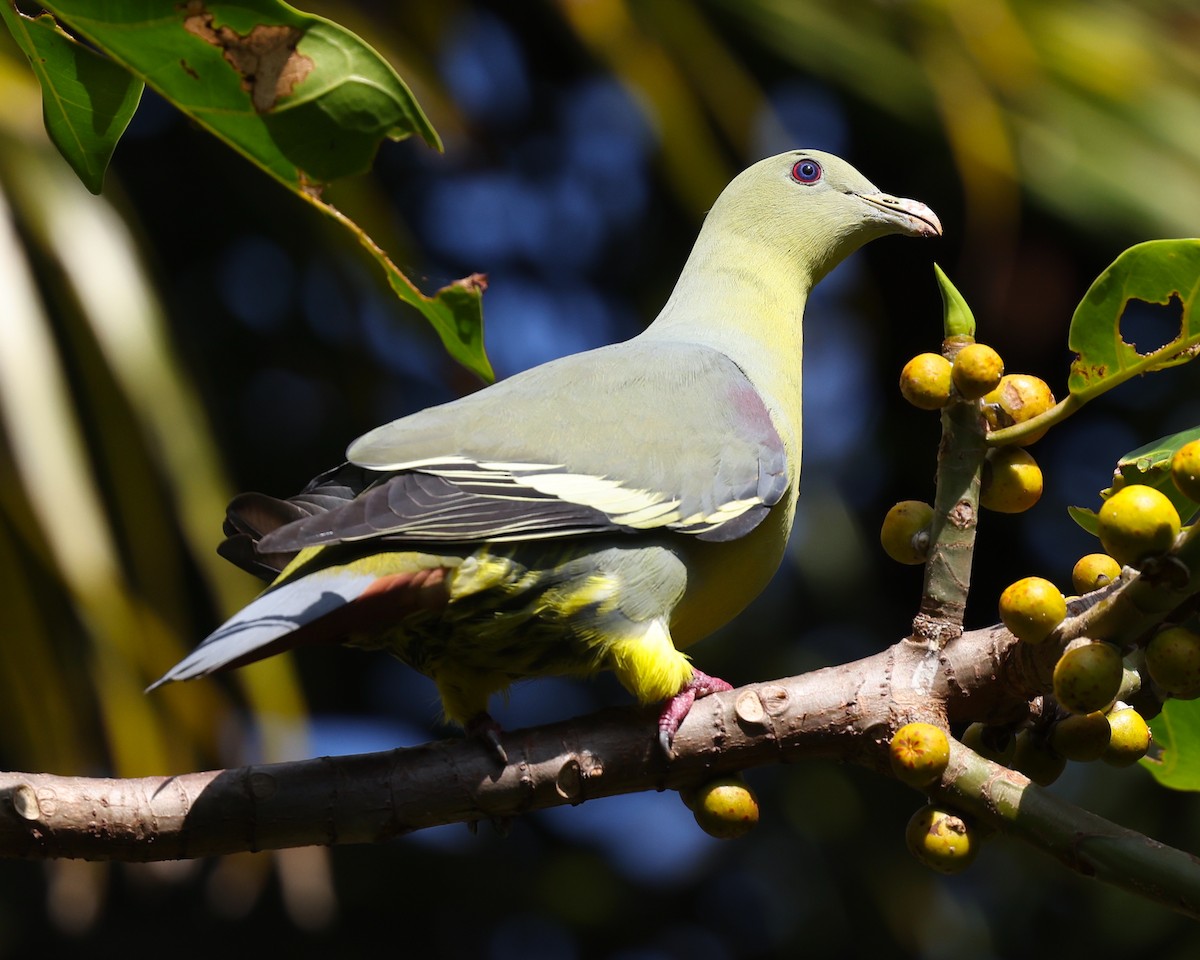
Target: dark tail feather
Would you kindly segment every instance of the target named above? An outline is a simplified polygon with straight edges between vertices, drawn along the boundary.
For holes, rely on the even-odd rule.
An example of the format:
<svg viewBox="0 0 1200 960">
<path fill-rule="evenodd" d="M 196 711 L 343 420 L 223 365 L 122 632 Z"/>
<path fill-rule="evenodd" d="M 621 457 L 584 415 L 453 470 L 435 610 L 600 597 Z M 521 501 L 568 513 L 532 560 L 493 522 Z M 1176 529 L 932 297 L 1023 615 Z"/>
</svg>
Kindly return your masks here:
<svg viewBox="0 0 1200 960">
<path fill-rule="evenodd" d="M 243 493 L 234 498 L 228 506 L 224 529 L 226 538 L 217 548 L 219 554 L 239 567 L 267 581 L 272 581 L 295 556 L 295 552 L 260 553 L 257 545 L 263 537 L 284 526 L 344 505 L 382 476 L 347 463 L 316 477 L 300 494 L 285 500 L 258 493 Z"/>
</svg>

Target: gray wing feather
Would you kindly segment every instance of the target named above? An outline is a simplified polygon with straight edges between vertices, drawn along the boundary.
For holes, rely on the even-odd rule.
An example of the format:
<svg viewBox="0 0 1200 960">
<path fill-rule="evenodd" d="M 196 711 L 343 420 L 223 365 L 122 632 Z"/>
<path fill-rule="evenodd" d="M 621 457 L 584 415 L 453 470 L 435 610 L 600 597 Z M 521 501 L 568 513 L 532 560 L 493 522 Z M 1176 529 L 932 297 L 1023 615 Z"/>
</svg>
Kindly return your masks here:
<svg viewBox="0 0 1200 960">
<path fill-rule="evenodd" d="M 762 398 L 734 362 L 711 348 L 682 343 L 639 344 L 637 340 L 571 356 L 533 369 L 460 400 L 426 410 L 378 428 L 353 443 L 347 453 L 351 463 L 320 478 L 295 500 L 305 513 L 266 535 L 258 546 L 262 552 L 283 552 L 332 542 L 382 537 L 417 542 L 516 540 L 663 527 L 709 540 L 731 540 L 748 534 L 785 495 L 789 481 L 785 450 Z"/>
<path fill-rule="evenodd" d="M 467 489 L 445 478 L 418 472 L 403 472 L 390 477 L 330 511 L 299 519 L 264 536 L 258 548 L 266 553 L 294 551 L 309 546 L 382 537 L 415 542 L 446 542 L 499 541 L 593 533 L 613 530 L 611 519 L 601 511 L 547 496 L 508 498 Z"/>
</svg>

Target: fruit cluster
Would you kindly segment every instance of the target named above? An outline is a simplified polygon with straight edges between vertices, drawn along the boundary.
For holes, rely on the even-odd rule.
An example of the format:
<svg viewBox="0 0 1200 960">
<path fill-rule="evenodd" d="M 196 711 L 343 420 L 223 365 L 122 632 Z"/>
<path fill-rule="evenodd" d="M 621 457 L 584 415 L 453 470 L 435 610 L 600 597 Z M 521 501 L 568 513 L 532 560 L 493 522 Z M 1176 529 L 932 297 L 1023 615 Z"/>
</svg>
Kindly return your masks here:
<svg viewBox="0 0 1200 960">
<path fill-rule="evenodd" d="M 910 819 L 905 834 L 908 849 L 921 863 L 940 872 L 950 874 L 964 869 L 975 857 L 980 846 L 978 832 L 969 817 L 931 802 L 917 810 Z M 912 722 L 901 727 L 890 740 L 889 757 L 892 770 L 897 779 L 918 789 L 926 789 L 940 779 L 948 766 L 950 755 L 949 737 L 941 728 L 925 722 Z"/>
<path fill-rule="evenodd" d="M 1002 360 L 993 348 L 960 336 L 947 341 L 947 352 L 953 354 L 953 361 L 940 354 L 923 353 L 910 360 L 901 371 L 900 390 L 907 401 L 924 410 L 939 410 L 954 402 L 977 402 L 989 431 L 1019 425 L 1051 409 L 1056 401 L 1046 382 L 1026 374 L 1005 374 Z M 980 505 L 989 510 L 1005 513 L 1018 513 L 1030 509 L 1042 495 L 1043 476 L 1035 460 L 1024 447 L 1041 438 L 1045 428 L 1017 438 L 1012 444 L 989 449 L 981 478 Z M 928 548 L 928 527 L 934 511 L 923 501 L 909 500 L 894 505 L 885 518 L 881 532 L 881 545 L 891 558 L 903 564 L 923 564 Z"/>
<path fill-rule="evenodd" d="M 973 722 L 962 734 L 962 742 L 981 756 L 1020 771 L 1042 786 L 1057 779 L 1069 761 L 1103 761 L 1120 767 L 1136 763 L 1150 748 L 1150 731 L 1143 714 L 1153 715 L 1165 698 L 1200 699 L 1200 633 L 1188 622 L 1166 624 L 1136 643 L 1121 648 L 1105 635 L 1058 641 L 1055 634 L 1068 615 L 1068 600 L 1052 582 L 1039 577 L 1025 577 L 1004 589 L 999 606 L 1001 621 L 1022 644 L 1055 644 L 1055 666 L 1039 711 L 1016 725 L 993 726 Z M 1036 377 L 1004 374 L 1000 358 L 988 347 L 973 342 L 955 352 L 953 341 L 946 341 L 952 360 L 937 354 L 921 354 L 904 367 L 899 386 L 905 398 L 921 409 L 939 409 L 955 402 L 977 402 L 989 432 L 1021 424 L 1051 409 L 1056 402 L 1047 385 Z M 1124 567 L 1143 569 L 1169 553 L 1181 532 L 1181 519 L 1170 497 L 1147 484 L 1117 485 L 1098 512 L 1097 531 L 1104 552 L 1081 557 L 1072 572 L 1072 585 L 1078 595 L 1100 590 L 1120 579 Z M 1009 445 L 989 449 L 981 480 L 980 506 L 999 512 L 1022 512 L 1035 504 L 1042 493 L 1042 474 L 1025 448 L 1046 433 L 1044 429 L 1014 435 Z M 972 860 L 979 844 L 968 817 L 929 804 L 914 814 L 907 831 L 908 848 L 925 864 L 944 873 L 960 870 Z M 941 778 L 950 754 L 947 734 L 934 725 L 908 723 L 891 741 L 891 764 L 897 778 L 922 790 Z M 887 512 L 880 538 L 887 555 L 906 565 L 924 563 L 928 554 L 933 508 L 921 501 L 902 501 Z M 1181 494 L 1200 503 L 1200 440 L 1178 449 L 1171 462 L 1171 478 Z"/>
<path fill-rule="evenodd" d="M 1034 782 L 1045 786 L 1061 776 L 1068 760 L 1087 762 L 1100 759 L 1115 766 L 1128 766 L 1144 756 L 1150 741 L 1148 725 L 1136 710 L 1121 704 L 1108 712 L 1073 713 L 1051 723 L 1035 722 L 1016 729 L 973 723 L 963 732 L 962 743 L 981 756 L 1024 773 Z M 957 873 L 969 865 L 978 853 L 982 836 L 970 816 L 932 801 L 918 809 L 909 820 L 905 833 L 908 850 L 923 864 L 941 873 Z M 949 759 L 949 738 L 943 730 L 928 723 L 910 723 L 899 729 L 891 741 L 890 756 L 893 770 L 899 780 L 923 790 L 941 778 Z"/>
<path fill-rule="evenodd" d="M 1200 635 L 1185 625 L 1168 625 L 1143 641 L 1140 648 L 1131 652 L 1117 649 L 1103 637 L 1075 639 L 1063 651 L 1054 672 L 1054 693 L 1060 705 L 1073 714 L 1084 714 L 1106 707 L 1118 694 L 1124 668 L 1145 669 L 1161 696 L 1188 699 L 1200 698 Z M 1108 497 L 1098 514 L 1097 533 L 1106 552 L 1089 554 L 1078 561 L 1072 572 L 1072 586 L 1081 595 L 1104 587 L 1120 577 L 1123 566 L 1142 568 L 1170 550 L 1181 530 L 1181 519 L 1171 500 L 1159 490 L 1139 483 L 1120 487 Z M 999 609 L 1002 622 L 1020 641 L 1034 645 L 1047 640 L 1067 615 L 1067 601 L 1050 581 L 1029 576 L 1010 585 L 1001 595 Z M 1200 441 L 1192 441 L 1173 454 L 1171 474 L 1181 492 L 1200 499 L 1200 485 L 1193 482 L 1195 468 L 1200 461 Z"/>
<path fill-rule="evenodd" d="M 1123 649 L 1104 636 L 1080 637 L 1065 644 L 1058 655 L 1041 715 L 1012 727 L 991 727 L 975 722 L 964 731 L 962 742 L 984 757 L 1021 771 L 1038 784 L 1049 784 L 1061 774 L 1067 762 L 1102 760 L 1117 767 L 1133 764 L 1147 753 L 1151 737 L 1144 713 L 1151 714 L 1166 698 L 1200 699 L 1200 635 L 1187 621 L 1165 625 Z M 1158 490 L 1135 483 L 1112 492 L 1099 512 L 1098 533 L 1106 552 L 1081 557 L 1072 571 L 1072 586 L 1079 595 L 1102 589 L 1122 577 L 1122 565 L 1141 568 L 1154 562 L 1171 549 L 1181 529 L 1180 518 L 1170 499 Z M 1002 623 L 1023 644 L 1053 643 L 1056 630 L 1066 617 L 1068 601 L 1054 584 L 1040 577 L 1026 577 L 1008 586 L 1000 597 L 999 610 Z M 1172 460 L 1171 474 L 1179 490 L 1200 503 L 1200 440 L 1178 449 Z M 1128 698 L 1137 700 L 1139 710 L 1124 702 Z"/>
</svg>

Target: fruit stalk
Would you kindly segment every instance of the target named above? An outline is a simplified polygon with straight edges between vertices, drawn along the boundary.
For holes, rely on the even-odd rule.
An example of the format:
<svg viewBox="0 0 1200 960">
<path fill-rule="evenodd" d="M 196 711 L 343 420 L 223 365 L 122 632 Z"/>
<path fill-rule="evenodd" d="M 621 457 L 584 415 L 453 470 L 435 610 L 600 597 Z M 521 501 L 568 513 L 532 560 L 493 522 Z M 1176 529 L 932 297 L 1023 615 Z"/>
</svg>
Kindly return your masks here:
<svg viewBox="0 0 1200 960">
<path fill-rule="evenodd" d="M 983 426 L 977 401 L 951 403 L 942 410 L 942 437 L 939 445 L 934 513 L 930 531 L 930 544 L 919 612 L 914 624 L 914 635 L 924 637 L 936 636 L 941 644 L 961 633 L 969 584 L 978 515 L 981 477 L 986 448 Z"/>
</svg>

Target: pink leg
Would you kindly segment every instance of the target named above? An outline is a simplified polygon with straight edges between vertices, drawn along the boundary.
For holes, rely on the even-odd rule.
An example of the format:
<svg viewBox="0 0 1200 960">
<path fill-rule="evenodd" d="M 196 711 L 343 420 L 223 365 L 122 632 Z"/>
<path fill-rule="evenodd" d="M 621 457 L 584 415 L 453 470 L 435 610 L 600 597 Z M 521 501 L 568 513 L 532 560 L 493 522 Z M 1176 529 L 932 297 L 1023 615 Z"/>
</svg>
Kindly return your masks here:
<svg viewBox="0 0 1200 960">
<path fill-rule="evenodd" d="M 723 680 L 708 675 L 698 670 L 694 670 L 691 680 L 676 694 L 663 703 L 659 716 L 659 742 L 665 755 L 670 756 L 672 741 L 681 724 L 691 709 L 696 699 L 715 693 L 731 690 L 732 686 Z"/>
</svg>

